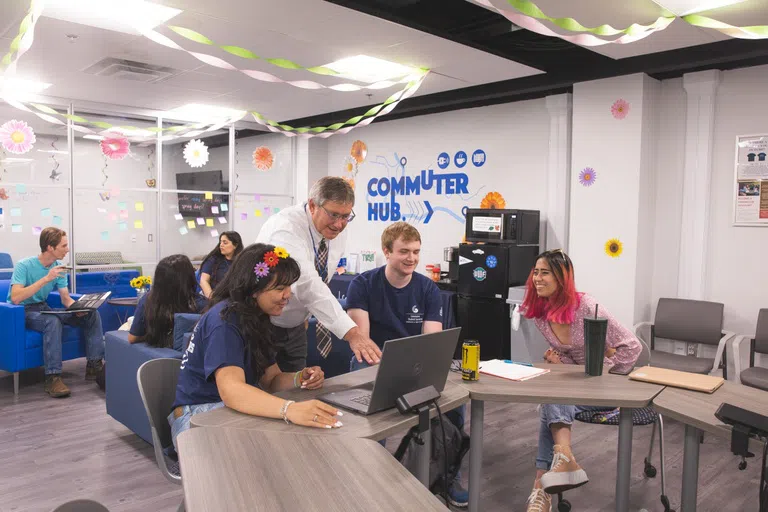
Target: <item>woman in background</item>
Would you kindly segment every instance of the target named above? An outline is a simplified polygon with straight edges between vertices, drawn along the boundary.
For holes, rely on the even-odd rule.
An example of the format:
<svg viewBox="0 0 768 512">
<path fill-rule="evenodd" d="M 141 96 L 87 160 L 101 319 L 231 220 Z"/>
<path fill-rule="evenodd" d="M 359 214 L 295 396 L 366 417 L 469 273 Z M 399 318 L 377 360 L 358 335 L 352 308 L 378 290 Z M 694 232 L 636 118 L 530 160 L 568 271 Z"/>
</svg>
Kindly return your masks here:
<svg viewBox="0 0 768 512">
<path fill-rule="evenodd" d="M 584 317 L 595 315 L 597 304 L 594 297 L 576 291 L 573 262 L 562 250 L 552 250 L 539 255 L 526 283 L 526 292 L 522 308 L 526 318 L 533 319 L 537 327 L 551 345 L 544 355 L 544 360 L 554 364 L 585 364 Z M 537 472 L 533 490 L 528 499 L 528 512 L 551 512 L 551 495 L 586 484 L 588 480 L 586 473 L 576 462 L 571 449 L 571 427 L 577 412 L 596 408 L 566 405 L 542 404 L 540 408 L 541 421 L 536 462 Z M 602 305 L 599 309 L 600 317 L 608 320 L 604 366 L 606 372 L 611 368 L 624 372 L 633 367 L 643 349 L 641 343 L 630 330 L 620 324 Z"/>
<path fill-rule="evenodd" d="M 206 256 L 201 265 L 200 272 L 200 286 L 206 298 L 210 298 L 217 284 L 223 280 L 235 256 L 243 250 L 243 246 L 241 236 L 235 231 L 225 231 L 219 237 L 219 244 Z"/>
<path fill-rule="evenodd" d="M 173 337 L 174 315 L 178 313 L 200 313 L 207 303 L 206 299 L 198 294 L 194 268 L 186 255 L 177 254 L 163 258 L 156 267 L 152 286 L 149 292 L 139 300 L 130 329 L 128 339 L 130 343 L 144 342 L 155 347 L 168 348 L 173 346 Z"/>
<path fill-rule="evenodd" d="M 223 280 L 215 289 L 208 308 L 196 326 L 182 359 L 173 409 L 168 418 L 174 442 L 178 434 L 188 429 L 193 415 L 225 406 L 245 414 L 271 418 L 280 418 L 290 423 L 319 428 L 337 428 L 343 426 L 336 418 L 342 414 L 333 407 L 317 400 L 296 402 L 273 396 L 274 392 L 295 388 L 311 390 L 322 387 L 324 374 L 320 367 L 305 368 L 294 373 L 281 371 L 275 361 L 276 349 L 272 338 L 271 317 L 281 315 L 291 295 L 291 285 L 300 278 L 299 264 L 283 248 L 262 244 L 254 244 L 242 251 Z"/>
</svg>

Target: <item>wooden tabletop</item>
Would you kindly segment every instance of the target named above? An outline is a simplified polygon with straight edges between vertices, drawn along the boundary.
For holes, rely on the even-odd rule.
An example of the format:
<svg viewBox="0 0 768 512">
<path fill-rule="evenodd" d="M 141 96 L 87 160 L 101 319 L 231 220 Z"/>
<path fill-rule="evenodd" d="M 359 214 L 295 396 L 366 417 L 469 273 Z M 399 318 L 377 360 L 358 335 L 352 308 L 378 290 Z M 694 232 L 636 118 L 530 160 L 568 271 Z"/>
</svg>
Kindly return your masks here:
<svg viewBox="0 0 768 512">
<path fill-rule="evenodd" d="M 553 403 L 567 405 L 630 407 L 634 408 L 647 406 L 654 397 L 662 391 L 663 386 L 629 380 L 627 376 L 614 375 L 606 372 L 602 376 L 594 377 L 585 375 L 584 366 L 567 364 L 535 364 L 536 367 L 550 369 L 549 373 L 524 381 L 518 382 L 482 374 L 477 382 L 462 381 L 460 374 L 453 372 L 449 375 L 449 381 L 456 383 L 468 391 L 471 399 L 500 402 L 533 403 Z"/>
<path fill-rule="evenodd" d="M 727 381 L 712 394 L 671 387 L 668 387 L 654 399 L 653 406 L 655 410 L 663 415 L 693 426 L 711 434 L 723 437 L 730 437 L 732 426 L 721 423 L 715 416 L 716 411 L 722 403 L 728 403 L 764 415 L 768 415 L 768 392 Z"/>
<path fill-rule="evenodd" d="M 373 441 L 348 437 L 326 437 L 232 429 L 196 429 L 183 432 L 178 438 L 186 510 L 190 512 L 271 511 L 305 512 L 312 511 L 374 511 L 395 510 L 444 511 L 446 507 L 380 445 Z"/>
<path fill-rule="evenodd" d="M 340 419 L 344 426 L 337 429 L 320 429 L 286 424 L 283 420 L 258 417 L 243 414 L 226 407 L 195 415 L 191 419 L 192 427 L 221 427 L 330 436 L 347 436 L 379 440 L 404 431 L 418 423 L 418 415 L 403 415 L 395 408 L 366 416 L 344 410 Z M 340 391 L 373 381 L 379 366 L 369 368 L 345 374 L 326 380 L 322 389 L 312 391 L 302 390 L 293 390 L 277 393 L 281 397 L 298 401 L 307 400 L 332 391 Z M 444 389 L 438 403 L 444 413 L 469 401 L 469 393 L 462 387 L 449 381 Z M 435 416 L 436 412 L 432 410 L 430 415 Z"/>
</svg>

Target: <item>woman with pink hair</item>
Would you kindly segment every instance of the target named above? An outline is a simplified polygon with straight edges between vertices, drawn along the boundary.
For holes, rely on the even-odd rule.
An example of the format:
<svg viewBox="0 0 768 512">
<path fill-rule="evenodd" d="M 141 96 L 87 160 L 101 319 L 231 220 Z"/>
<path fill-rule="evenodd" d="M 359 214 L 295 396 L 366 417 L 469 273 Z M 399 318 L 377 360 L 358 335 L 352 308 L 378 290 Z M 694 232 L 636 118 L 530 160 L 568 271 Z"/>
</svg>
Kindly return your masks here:
<svg viewBox="0 0 768 512">
<path fill-rule="evenodd" d="M 550 345 L 543 357 L 547 362 L 557 364 L 585 364 L 584 317 L 595 315 L 597 304 L 594 298 L 576 290 L 573 263 L 563 250 L 551 250 L 539 255 L 526 283 L 526 292 L 522 307 L 525 317 L 533 320 Z M 581 411 L 595 408 L 568 405 L 542 404 L 540 408 L 541 420 L 536 461 L 537 472 L 533 490 L 528 499 L 527 512 L 551 512 L 551 494 L 556 494 L 588 483 L 587 474 L 576 462 L 571 449 L 571 429 L 575 415 Z M 630 330 L 619 323 L 602 305 L 599 310 L 600 316 L 608 320 L 604 368 L 624 371 L 633 367 L 642 350 L 641 343 Z"/>
</svg>

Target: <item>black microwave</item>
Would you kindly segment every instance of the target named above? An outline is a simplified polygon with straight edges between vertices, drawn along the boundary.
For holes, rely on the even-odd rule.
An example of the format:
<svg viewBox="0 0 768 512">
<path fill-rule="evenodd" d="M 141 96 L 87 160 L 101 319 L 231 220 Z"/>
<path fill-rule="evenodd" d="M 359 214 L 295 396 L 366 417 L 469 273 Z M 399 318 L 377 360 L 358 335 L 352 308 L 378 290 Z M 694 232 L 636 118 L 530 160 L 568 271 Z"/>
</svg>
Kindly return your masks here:
<svg viewBox="0 0 768 512">
<path fill-rule="evenodd" d="M 498 209 L 466 209 L 465 238 L 467 242 L 479 242 L 524 245 L 539 245 L 540 215 L 539 210 Z"/>
</svg>

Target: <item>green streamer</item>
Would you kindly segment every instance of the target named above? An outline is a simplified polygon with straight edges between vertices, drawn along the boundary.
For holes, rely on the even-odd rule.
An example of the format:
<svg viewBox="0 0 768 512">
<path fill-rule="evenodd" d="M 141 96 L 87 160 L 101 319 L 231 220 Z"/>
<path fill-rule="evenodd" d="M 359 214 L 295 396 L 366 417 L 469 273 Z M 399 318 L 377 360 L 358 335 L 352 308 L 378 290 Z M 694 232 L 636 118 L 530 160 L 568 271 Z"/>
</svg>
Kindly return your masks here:
<svg viewBox="0 0 768 512">
<path fill-rule="evenodd" d="M 704 28 L 714 29 L 732 37 L 743 38 L 746 36 L 751 39 L 761 39 L 768 38 L 768 26 L 750 26 L 740 27 L 734 26 L 706 17 L 694 14 L 692 15 L 683 16 L 682 19 L 692 25 Z"/>
<path fill-rule="evenodd" d="M 4 69 L 12 63 L 13 56 L 18 50 L 21 40 L 26 33 L 32 21 L 34 8 L 35 8 L 35 0 L 32 0 L 26 16 L 22 20 L 19 27 L 19 31 L 16 37 L 12 41 L 9 47 L 9 51 L 0 60 L 0 67 Z"/>
</svg>

